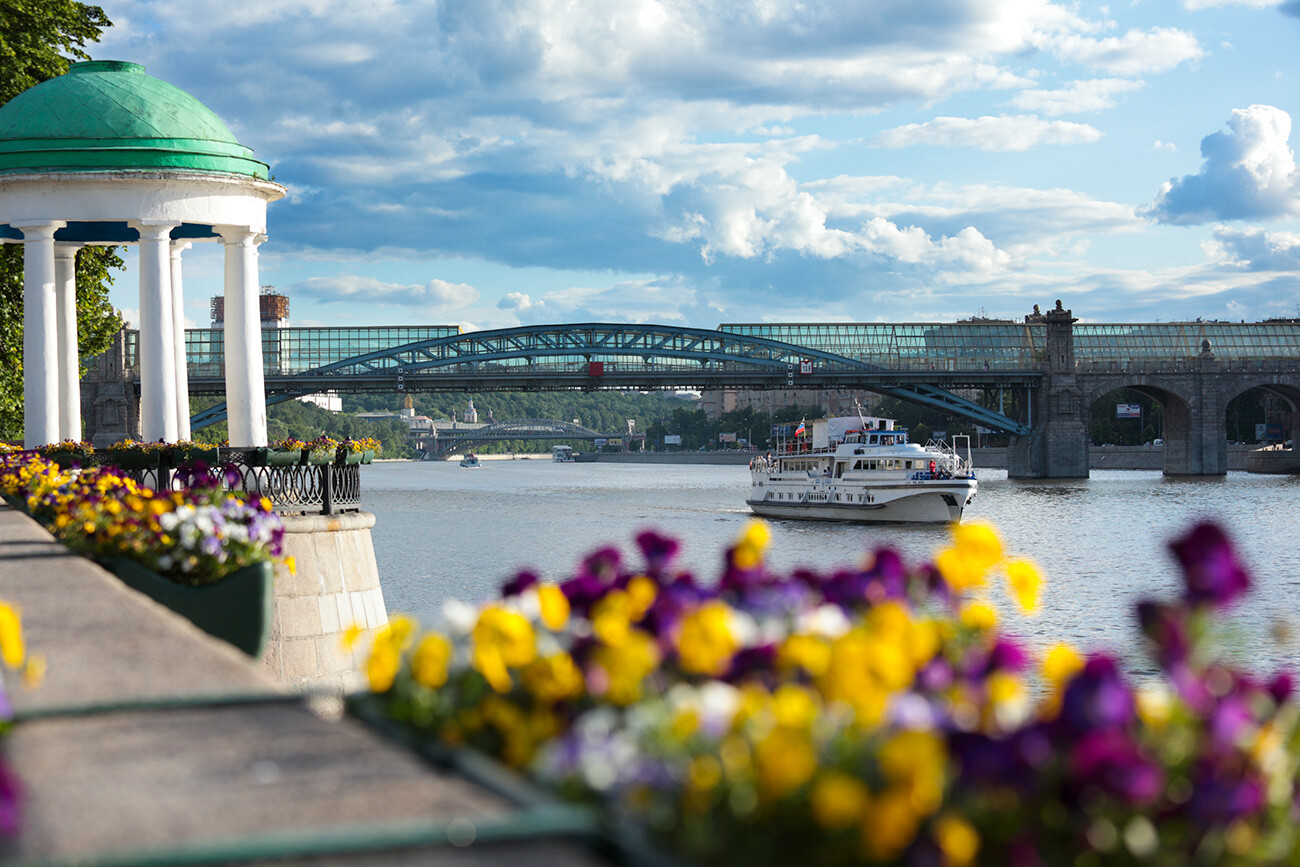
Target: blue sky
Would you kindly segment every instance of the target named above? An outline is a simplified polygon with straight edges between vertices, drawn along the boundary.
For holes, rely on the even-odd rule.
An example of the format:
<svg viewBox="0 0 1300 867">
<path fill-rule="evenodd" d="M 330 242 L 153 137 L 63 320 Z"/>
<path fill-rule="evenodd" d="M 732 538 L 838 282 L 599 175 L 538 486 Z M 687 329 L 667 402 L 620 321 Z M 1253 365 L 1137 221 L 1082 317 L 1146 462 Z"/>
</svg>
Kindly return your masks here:
<svg viewBox="0 0 1300 867">
<path fill-rule="evenodd" d="M 1114 5 L 1000 0 L 274 0 L 100 0 L 114 26 L 91 52 L 96 59 L 132 60 L 207 103 L 290 191 L 271 207 L 261 277 L 291 298 L 294 325 L 460 324 L 466 330 L 581 321 L 629 321 L 713 327 L 724 321 L 951 321 L 976 315 L 1016 318 L 1059 299 L 1087 322 L 1300 316 L 1300 178 L 1293 152 L 1293 119 L 1300 116 L 1300 0 L 1146 0 Z M 220 248 L 201 244 L 186 256 L 187 319 L 206 326 L 208 297 L 222 291 Z M 138 305 L 134 274 L 121 278 L 112 298 L 131 315 Z"/>
</svg>

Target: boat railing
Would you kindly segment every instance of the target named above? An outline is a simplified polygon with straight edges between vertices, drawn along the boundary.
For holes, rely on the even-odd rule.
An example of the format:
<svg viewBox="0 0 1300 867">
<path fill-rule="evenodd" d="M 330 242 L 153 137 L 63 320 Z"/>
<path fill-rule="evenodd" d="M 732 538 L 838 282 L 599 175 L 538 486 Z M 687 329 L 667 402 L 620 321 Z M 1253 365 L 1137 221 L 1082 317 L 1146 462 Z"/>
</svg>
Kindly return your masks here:
<svg viewBox="0 0 1300 867">
<path fill-rule="evenodd" d="M 929 440 L 925 447 L 927 451 L 938 452 L 935 461 L 938 475 L 944 478 L 973 478 L 974 474 L 971 454 L 970 437 L 963 434 L 953 435 L 951 443 L 946 440 Z M 930 473 L 926 472 L 923 477 L 931 477 Z"/>
</svg>

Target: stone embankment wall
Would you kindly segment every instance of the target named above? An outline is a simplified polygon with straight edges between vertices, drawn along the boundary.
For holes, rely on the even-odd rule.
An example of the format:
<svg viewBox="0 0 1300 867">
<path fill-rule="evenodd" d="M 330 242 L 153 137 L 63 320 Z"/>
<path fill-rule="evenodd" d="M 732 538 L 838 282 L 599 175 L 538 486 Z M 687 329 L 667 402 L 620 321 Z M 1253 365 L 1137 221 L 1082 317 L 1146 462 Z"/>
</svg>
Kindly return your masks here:
<svg viewBox="0 0 1300 867">
<path fill-rule="evenodd" d="M 1091 469 L 1163 470 L 1165 457 L 1163 448 L 1154 446 L 1095 446 L 1089 448 L 1089 464 Z M 716 451 L 712 452 L 673 452 L 601 454 L 598 461 L 612 463 L 635 463 L 747 465 L 756 453 Z M 972 458 L 976 468 L 1007 469 L 1007 449 L 1002 447 L 972 449 Z M 1228 471 L 1244 471 L 1248 469 L 1247 458 L 1259 446 L 1249 445 L 1229 445 L 1227 449 Z"/>
<path fill-rule="evenodd" d="M 368 512 L 348 512 L 333 515 L 285 516 L 284 552 L 294 558 L 296 569 L 292 574 L 282 564 L 276 567 L 275 617 L 263 664 L 273 678 L 292 689 L 326 690 L 341 694 L 361 688 L 365 683 L 356 661 L 342 646 L 343 633 L 353 625 L 372 631 L 388 622 L 370 532 L 376 517 Z"/>
</svg>

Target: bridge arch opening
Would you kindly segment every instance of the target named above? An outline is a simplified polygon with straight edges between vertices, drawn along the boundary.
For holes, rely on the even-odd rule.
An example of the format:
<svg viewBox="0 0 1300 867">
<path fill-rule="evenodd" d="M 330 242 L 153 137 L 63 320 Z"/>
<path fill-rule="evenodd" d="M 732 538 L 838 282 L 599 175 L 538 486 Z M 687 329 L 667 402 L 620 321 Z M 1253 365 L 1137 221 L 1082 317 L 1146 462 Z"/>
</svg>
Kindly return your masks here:
<svg viewBox="0 0 1300 867">
<path fill-rule="evenodd" d="M 1089 399 L 1089 440 L 1092 448 L 1127 446 L 1154 450 L 1160 457 L 1154 461 L 1140 454 L 1118 457 L 1114 464 L 1118 468 L 1161 468 L 1166 475 L 1218 475 L 1226 472 L 1227 458 L 1222 409 L 1180 388 L 1183 383 L 1148 377 L 1134 377 L 1104 383 L 1095 389 Z"/>
<path fill-rule="evenodd" d="M 1225 428 L 1229 442 L 1244 445 L 1275 446 L 1294 441 L 1300 410 L 1300 387 L 1271 383 L 1261 383 L 1248 386 L 1230 397 L 1225 409 Z"/>
</svg>

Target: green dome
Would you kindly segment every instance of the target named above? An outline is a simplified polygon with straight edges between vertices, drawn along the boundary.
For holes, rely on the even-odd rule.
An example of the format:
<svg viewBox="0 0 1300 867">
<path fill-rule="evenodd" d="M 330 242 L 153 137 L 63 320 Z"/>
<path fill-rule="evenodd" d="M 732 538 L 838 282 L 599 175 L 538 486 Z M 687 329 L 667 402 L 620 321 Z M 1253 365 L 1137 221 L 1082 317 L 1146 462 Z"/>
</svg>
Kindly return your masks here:
<svg viewBox="0 0 1300 867">
<path fill-rule="evenodd" d="M 28 89 L 0 107 L 0 174 L 40 171 L 65 172 L 93 172 L 131 170 L 180 170 L 268 178 L 268 165 L 254 159 L 251 150 L 239 144 L 220 118 L 196 99 L 172 85 L 146 74 L 139 64 L 115 61 L 91 61 L 71 64 L 69 72 Z"/>
</svg>

